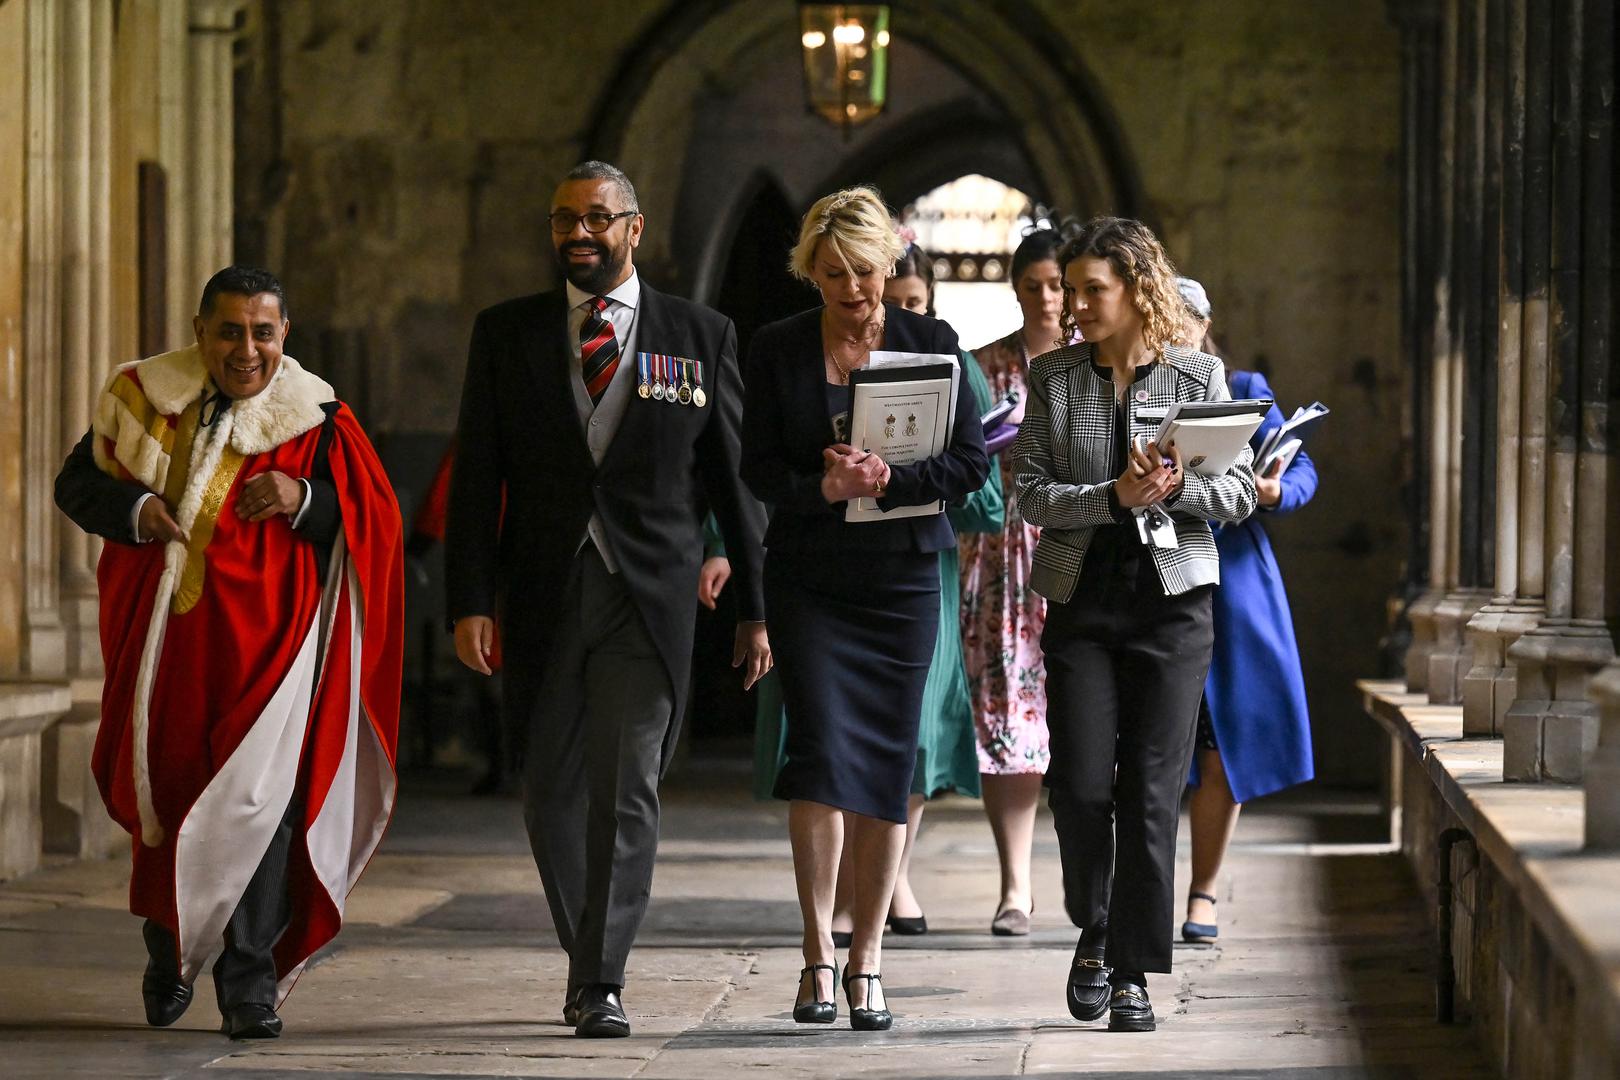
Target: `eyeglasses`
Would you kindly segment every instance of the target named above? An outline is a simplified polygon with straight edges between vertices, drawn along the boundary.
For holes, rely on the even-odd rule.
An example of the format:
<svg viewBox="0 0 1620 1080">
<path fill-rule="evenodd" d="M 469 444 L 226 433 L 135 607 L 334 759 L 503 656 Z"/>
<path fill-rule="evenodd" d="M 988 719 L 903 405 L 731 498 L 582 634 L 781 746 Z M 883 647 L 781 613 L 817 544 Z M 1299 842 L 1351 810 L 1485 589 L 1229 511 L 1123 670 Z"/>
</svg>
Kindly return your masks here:
<svg viewBox="0 0 1620 1080">
<path fill-rule="evenodd" d="M 550 226 L 554 233 L 565 234 L 572 232 L 582 220 L 588 233 L 597 234 L 604 232 L 618 219 L 637 215 L 640 211 L 628 210 L 615 213 L 594 211 L 581 215 L 568 211 L 556 211 L 549 216 Z"/>
</svg>

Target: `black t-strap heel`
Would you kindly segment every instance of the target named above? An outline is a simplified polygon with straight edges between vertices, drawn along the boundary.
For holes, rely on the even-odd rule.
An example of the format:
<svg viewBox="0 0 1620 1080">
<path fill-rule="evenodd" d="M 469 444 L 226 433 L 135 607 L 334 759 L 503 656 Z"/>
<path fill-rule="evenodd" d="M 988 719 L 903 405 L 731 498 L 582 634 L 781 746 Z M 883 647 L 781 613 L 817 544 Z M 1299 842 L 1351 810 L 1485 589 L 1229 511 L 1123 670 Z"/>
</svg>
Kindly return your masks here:
<svg viewBox="0 0 1620 1080">
<path fill-rule="evenodd" d="M 793 1009 L 793 1019 L 798 1023 L 831 1023 L 837 1019 L 837 1009 L 835 1000 L 822 1001 L 819 997 L 819 988 L 816 978 L 816 971 L 825 970 L 831 972 L 835 985 L 838 977 L 836 965 L 814 964 L 800 969 L 800 981 L 809 975 L 812 994 L 811 1000 L 802 1003 L 796 1002 Z"/>
</svg>

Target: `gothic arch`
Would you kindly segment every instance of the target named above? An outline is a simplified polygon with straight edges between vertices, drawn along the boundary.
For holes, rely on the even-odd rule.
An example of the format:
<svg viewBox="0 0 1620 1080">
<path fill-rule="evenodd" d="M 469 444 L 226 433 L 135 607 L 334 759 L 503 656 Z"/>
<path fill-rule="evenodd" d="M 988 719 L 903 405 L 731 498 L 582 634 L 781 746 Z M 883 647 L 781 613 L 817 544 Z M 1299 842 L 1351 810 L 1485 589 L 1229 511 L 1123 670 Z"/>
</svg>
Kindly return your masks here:
<svg viewBox="0 0 1620 1080">
<path fill-rule="evenodd" d="M 1064 210 L 1082 215 L 1105 211 L 1140 216 L 1146 213 L 1139 174 L 1117 123 L 1081 58 L 1061 48 L 1062 37 L 1030 0 L 1010 0 L 993 6 L 967 1 L 905 0 L 891 4 L 893 32 L 951 68 L 993 105 L 994 116 L 968 117 L 982 135 L 1015 150 L 1033 176 L 1004 177 Z M 586 142 L 587 155 L 617 162 L 637 179 L 650 220 L 674 223 L 682 203 L 678 173 L 694 131 L 694 104 L 708 94 L 742 86 L 755 56 L 798 38 L 794 5 L 730 0 L 686 0 L 667 9 L 622 54 L 623 60 L 591 115 Z M 703 298 L 715 282 L 715 258 L 725 254 L 710 232 L 695 236 L 689 222 L 684 237 L 674 228 L 653 231 L 643 261 L 666 271 L 676 287 Z M 922 167 L 899 181 L 890 200 L 927 190 Z M 859 154 L 829 164 L 825 176 L 862 176 L 845 166 Z M 971 169 L 957 162 L 932 169 L 942 181 Z M 798 83 L 774 88 L 778 94 L 802 94 Z M 965 130 L 959 123 L 950 133 L 959 139 Z M 708 250 L 699 258 L 693 244 Z"/>
</svg>

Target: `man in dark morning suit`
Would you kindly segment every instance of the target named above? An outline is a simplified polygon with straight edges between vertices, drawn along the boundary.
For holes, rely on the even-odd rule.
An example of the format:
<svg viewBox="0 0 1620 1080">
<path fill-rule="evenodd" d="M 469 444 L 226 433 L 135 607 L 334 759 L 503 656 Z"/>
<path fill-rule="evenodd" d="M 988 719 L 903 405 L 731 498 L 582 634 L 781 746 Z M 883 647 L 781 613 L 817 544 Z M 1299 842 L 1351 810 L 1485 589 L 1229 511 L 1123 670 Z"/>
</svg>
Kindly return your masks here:
<svg viewBox="0 0 1620 1080">
<path fill-rule="evenodd" d="M 570 958 L 564 1017 L 582 1037 L 627 1036 L 630 1028 L 620 999 L 628 953 L 648 903 L 659 821 L 658 782 L 670 759 L 689 679 L 704 514 L 712 508 L 733 558 L 740 615 L 733 666 L 746 662 L 745 687 L 770 669 L 760 578 L 763 511 L 738 479 L 741 392 L 732 322 L 706 307 L 657 292 L 639 279 L 631 260 L 644 226 L 630 180 L 610 164 L 585 161 L 566 176 L 551 202 L 552 241 L 566 280 L 565 288 L 508 301 L 481 312 L 474 325 L 463 392 L 446 533 L 447 590 L 459 658 L 487 675 L 497 614 L 505 669 L 503 713 L 512 747 L 522 762 L 525 822 L 560 944 Z"/>
</svg>

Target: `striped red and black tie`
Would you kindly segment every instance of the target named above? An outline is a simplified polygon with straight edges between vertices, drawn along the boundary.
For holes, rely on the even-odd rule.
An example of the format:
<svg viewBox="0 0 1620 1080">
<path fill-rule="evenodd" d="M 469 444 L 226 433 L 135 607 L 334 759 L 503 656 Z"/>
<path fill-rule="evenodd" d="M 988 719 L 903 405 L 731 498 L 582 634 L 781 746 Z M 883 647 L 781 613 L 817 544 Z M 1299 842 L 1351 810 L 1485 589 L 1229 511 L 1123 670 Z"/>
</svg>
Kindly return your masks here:
<svg viewBox="0 0 1620 1080">
<path fill-rule="evenodd" d="M 598 405 L 616 371 L 620 357 L 620 348 L 613 328 L 604 314 L 608 302 L 604 297 L 594 296 L 586 304 L 589 311 L 580 329 L 582 376 L 593 405 Z"/>
</svg>

